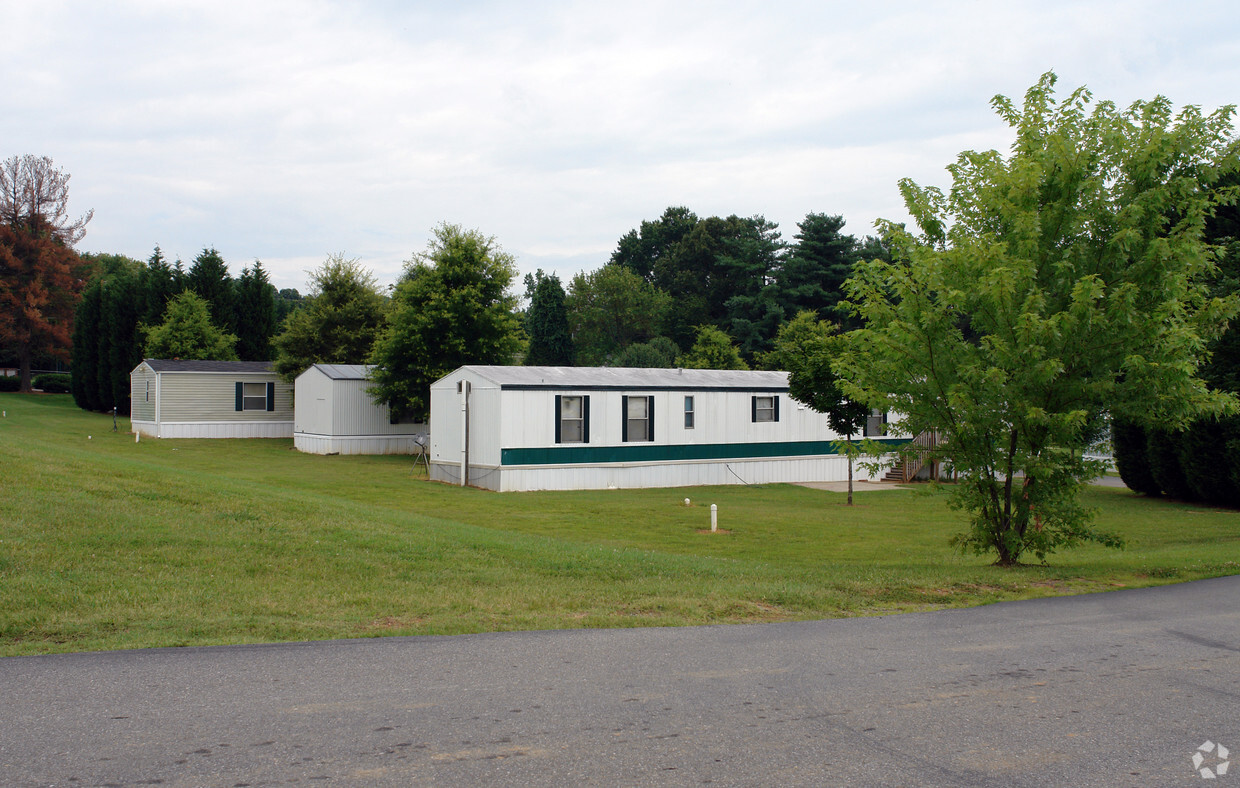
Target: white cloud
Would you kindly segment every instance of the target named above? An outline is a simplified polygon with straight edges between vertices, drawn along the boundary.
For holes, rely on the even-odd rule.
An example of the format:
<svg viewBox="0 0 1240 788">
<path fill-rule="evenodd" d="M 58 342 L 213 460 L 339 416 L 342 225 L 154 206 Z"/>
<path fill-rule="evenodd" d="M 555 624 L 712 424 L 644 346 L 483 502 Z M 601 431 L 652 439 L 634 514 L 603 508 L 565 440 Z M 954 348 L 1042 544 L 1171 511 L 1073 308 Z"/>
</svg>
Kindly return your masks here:
<svg viewBox="0 0 1240 788">
<path fill-rule="evenodd" d="M 764 214 L 790 239 L 807 211 L 842 213 L 852 233 L 870 233 L 875 218 L 903 216 L 894 182 L 902 176 L 944 185 L 943 167 L 964 147 L 1006 147 L 1007 135 L 986 104 L 995 92 L 1017 97 L 1048 68 L 1056 68 L 1067 90 L 1087 81 L 1097 96 L 1123 104 L 1158 93 L 1209 107 L 1232 101 L 1240 54 L 1234 12 L 1226 2 L 1170 7 L 1157 3 L 888 3 L 848 9 L 812 2 L 458 4 L 374 2 L 29 3 L 0 0 L 0 67 L 7 85 L 0 97 L 0 156 L 29 152 L 50 155 L 72 175 L 73 205 L 97 210 L 82 248 L 146 257 L 155 244 L 188 262 L 204 245 L 217 247 L 235 270 L 261 257 L 277 285 L 304 288 L 304 272 L 333 251 L 358 256 L 384 281 L 394 281 L 404 260 L 424 247 L 431 227 L 444 219 L 494 234 L 523 267 L 570 273 L 602 265 L 623 233 L 677 203 L 702 214 Z"/>
</svg>

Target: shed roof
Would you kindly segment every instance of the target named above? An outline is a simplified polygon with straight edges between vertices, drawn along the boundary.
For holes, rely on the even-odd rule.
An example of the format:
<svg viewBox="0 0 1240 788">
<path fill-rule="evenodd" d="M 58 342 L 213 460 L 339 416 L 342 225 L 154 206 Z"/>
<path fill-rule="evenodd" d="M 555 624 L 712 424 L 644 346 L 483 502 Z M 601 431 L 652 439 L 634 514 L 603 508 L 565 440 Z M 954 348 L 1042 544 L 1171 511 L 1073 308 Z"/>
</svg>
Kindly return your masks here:
<svg viewBox="0 0 1240 788">
<path fill-rule="evenodd" d="M 507 389 L 670 389 L 717 390 L 721 389 L 760 390 L 788 390 L 788 372 L 777 371 L 631 368 L 609 367 L 490 366 L 464 366 L 459 371 L 468 371 Z"/>
<path fill-rule="evenodd" d="M 369 372 L 373 369 L 373 365 L 324 364 L 313 364 L 313 368 L 319 371 L 331 380 L 360 380 L 369 378 Z"/>
<path fill-rule="evenodd" d="M 265 361 L 234 361 L 188 360 L 144 359 L 144 362 L 156 372 L 192 372 L 215 373 L 273 373 L 273 362 Z"/>
</svg>

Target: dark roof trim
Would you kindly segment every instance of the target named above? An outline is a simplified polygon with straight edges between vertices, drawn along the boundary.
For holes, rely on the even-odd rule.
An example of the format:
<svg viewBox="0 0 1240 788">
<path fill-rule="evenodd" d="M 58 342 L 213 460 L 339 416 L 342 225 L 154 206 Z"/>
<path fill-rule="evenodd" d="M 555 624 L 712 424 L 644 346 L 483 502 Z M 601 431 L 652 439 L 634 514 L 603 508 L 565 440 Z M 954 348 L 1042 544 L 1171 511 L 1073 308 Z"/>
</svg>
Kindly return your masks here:
<svg viewBox="0 0 1240 788">
<path fill-rule="evenodd" d="M 636 382 L 631 385 L 586 385 L 518 384 L 503 384 L 499 387 L 503 390 L 572 392 L 577 391 L 611 391 L 637 393 L 659 391 L 714 392 L 735 392 L 748 393 L 753 392 L 776 393 L 785 393 L 789 391 L 788 387 L 754 386 L 724 386 L 658 385 L 646 386 Z"/>
<path fill-rule="evenodd" d="M 186 360 L 144 359 L 144 363 L 156 372 L 180 372 L 274 374 L 272 362 L 217 361 L 207 360 Z"/>
</svg>

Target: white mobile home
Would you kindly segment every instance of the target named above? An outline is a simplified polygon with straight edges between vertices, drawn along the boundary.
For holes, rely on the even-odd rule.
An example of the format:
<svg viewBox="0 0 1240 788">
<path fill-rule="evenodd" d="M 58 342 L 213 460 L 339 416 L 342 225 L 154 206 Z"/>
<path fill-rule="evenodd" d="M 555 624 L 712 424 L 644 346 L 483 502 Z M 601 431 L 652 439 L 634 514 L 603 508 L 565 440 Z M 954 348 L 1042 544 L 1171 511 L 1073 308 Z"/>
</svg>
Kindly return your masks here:
<svg viewBox="0 0 1240 788">
<path fill-rule="evenodd" d="M 293 431 L 293 387 L 279 379 L 270 362 L 192 361 L 145 359 L 131 373 L 131 428 L 133 432 L 160 438 L 289 438 Z"/>
<path fill-rule="evenodd" d="M 431 385 L 430 478 L 497 490 L 590 489 L 841 480 L 847 479 L 847 463 L 824 416 L 789 398 L 786 372 L 605 368 L 464 366 Z"/>
<path fill-rule="evenodd" d="M 368 392 L 371 382 L 368 378 L 371 366 L 361 365 L 315 364 L 300 375 L 295 382 L 295 408 L 294 445 L 300 451 L 318 454 L 414 454 L 422 451 L 417 439 L 427 434 L 426 424 L 392 420 L 387 404 L 377 403 Z"/>
</svg>

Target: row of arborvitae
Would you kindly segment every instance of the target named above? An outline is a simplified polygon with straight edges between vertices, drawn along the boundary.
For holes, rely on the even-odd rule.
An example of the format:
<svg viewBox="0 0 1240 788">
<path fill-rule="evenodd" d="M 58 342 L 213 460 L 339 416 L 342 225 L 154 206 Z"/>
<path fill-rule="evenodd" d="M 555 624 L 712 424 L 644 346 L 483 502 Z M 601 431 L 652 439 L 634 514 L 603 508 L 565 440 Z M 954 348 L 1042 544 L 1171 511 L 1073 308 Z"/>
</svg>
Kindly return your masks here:
<svg viewBox="0 0 1240 788">
<path fill-rule="evenodd" d="M 1112 425 L 1113 449 L 1117 468 L 1124 483 L 1132 490 L 1152 496 L 1164 495 L 1186 501 L 1199 501 L 1214 505 L 1240 508 L 1240 416 L 1197 421 L 1183 431 L 1149 430 L 1133 423 L 1117 422 Z"/>
</svg>

